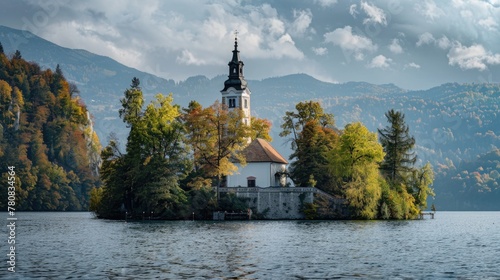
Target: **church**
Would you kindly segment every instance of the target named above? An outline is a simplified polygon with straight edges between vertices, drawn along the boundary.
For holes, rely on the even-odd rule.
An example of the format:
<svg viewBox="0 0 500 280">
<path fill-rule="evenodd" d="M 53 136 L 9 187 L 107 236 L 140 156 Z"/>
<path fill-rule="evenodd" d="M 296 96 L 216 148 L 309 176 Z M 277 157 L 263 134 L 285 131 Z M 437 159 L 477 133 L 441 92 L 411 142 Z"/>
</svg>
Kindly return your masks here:
<svg viewBox="0 0 500 280">
<path fill-rule="evenodd" d="M 238 169 L 233 175 L 226 176 L 226 187 L 258 187 L 263 188 L 285 186 L 286 182 L 286 172 L 288 161 L 281 155 L 274 148 L 270 143 L 263 139 L 256 138 L 242 152 L 246 159 L 246 165 L 242 166 L 236 162 Z M 231 61 L 228 63 L 229 69 L 228 79 L 224 83 L 224 87 L 221 91 L 222 99 L 222 104 L 225 104 L 229 110 L 241 109 L 244 112 L 243 123 L 250 126 L 251 122 L 251 92 L 245 79 L 243 73 L 244 62 L 240 60 L 240 54 L 237 37 L 235 37 L 234 48 Z"/>
</svg>

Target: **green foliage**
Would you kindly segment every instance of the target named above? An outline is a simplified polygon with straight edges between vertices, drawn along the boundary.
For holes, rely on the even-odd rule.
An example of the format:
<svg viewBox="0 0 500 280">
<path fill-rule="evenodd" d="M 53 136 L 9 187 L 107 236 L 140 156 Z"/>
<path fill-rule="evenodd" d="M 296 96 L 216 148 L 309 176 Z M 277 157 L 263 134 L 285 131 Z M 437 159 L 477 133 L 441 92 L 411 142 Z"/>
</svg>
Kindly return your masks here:
<svg viewBox="0 0 500 280">
<path fill-rule="evenodd" d="M 16 185 L 17 210 L 86 210 L 89 205 L 89 191 L 100 184 L 95 167 L 99 165 L 98 153 L 100 145 L 91 123 L 88 119 L 86 107 L 76 98 L 71 98 L 68 85 L 59 66 L 54 74 L 50 69 L 42 71 L 37 64 L 25 62 L 19 52 L 10 60 L 0 52 L 0 162 L 5 163 L 0 169 L 1 174 L 5 173 L 7 165 L 16 167 L 17 180 Z M 2 199 L 5 192 L 0 193 L 0 208 L 4 209 L 7 199 Z"/>
<path fill-rule="evenodd" d="M 427 205 L 427 197 L 435 195 L 431 187 L 434 179 L 434 174 L 432 167 L 429 163 L 419 169 L 413 167 L 416 160 L 416 156 L 412 150 L 415 144 L 414 138 L 409 135 L 409 129 L 404 120 L 404 114 L 391 110 L 385 114 L 390 124 L 391 125 L 379 131 L 382 144 L 386 153 L 384 161 L 381 165 L 381 170 L 388 180 L 388 182 L 382 182 L 382 198 L 380 202 L 379 214 L 381 218 L 406 219 L 416 218 L 421 211 L 426 209 Z"/>
<path fill-rule="evenodd" d="M 221 197 L 218 208 L 220 211 L 235 212 L 246 212 L 248 208 L 248 204 L 247 202 L 248 198 L 245 198 L 237 197 L 236 194 L 230 193 L 225 193 L 221 195 Z"/>
<path fill-rule="evenodd" d="M 260 138 L 270 142 L 272 141 L 272 138 L 269 133 L 270 133 L 271 127 L 272 125 L 270 121 L 266 119 L 257 118 L 252 116 L 251 119 L 251 139 L 253 140 L 257 138 Z"/>
<path fill-rule="evenodd" d="M 303 187 L 310 186 L 309 179 L 312 175 L 319 188 L 324 188 L 331 179 L 327 171 L 327 160 L 326 155 L 327 151 L 333 149 L 337 142 L 338 136 L 333 127 L 334 123 L 333 115 L 325 113 L 319 103 L 311 101 L 298 103 L 295 112 L 286 112 L 280 136 L 284 137 L 293 134 L 292 143 L 293 152 L 290 156 L 290 159 L 295 160 L 290 165 L 290 175 L 295 184 Z"/>
<path fill-rule="evenodd" d="M 163 218 L 176 218 L 178 214 L 183 208 L 187 200 L 186 192 L 179 185 L 180 179 L 184 178 L 189 167 L 186 150 L 183 144 L 183 128 L 179 118 L 180 114 L 179 107 L 172 104 L 173 100 L 172 96 L 157 95 L 155 101 L 148 105 L 146 109 L 142 111 L 142 92 L 139 86 L 139 80 L 134 78 L 130 89 L 125 91 L 125 97 L 122 101 L 122 108 L 120 115 L 131 127 L 126 147 L 127 153 L 123 154 L 119 151 L 117 142 L 112 139 L 101 155 L 103 162 L 100 173 L 105 186 L 100 199 L 96 193 L 94 211 L 101 217 L 114 218 L 124 216 L 121 212 L 126 211 L 131 217 L 139 217 L 146 213 Z"/>
<path fill-rule="evenodd" d="M 314 203 L 303 203 L 301 211 L 304 213 L 305 219 L 310 220 L 312 220 L 318 218 L 318 205 Z"/>
<path fill-rule="evenodd" d="M 405 183 L 408 174 L 411 170 L 416 161 L 416 155 L 412 150 L 415 144 L 415 141 L 414 137 L 409 135 L 409 127 L 405 124 L 404 115 L 403 113 L 395 111 L 392 109 L 385 114 L 389 125 L 388 127 L 378 130 L 380 137 L 380 141 L 384 149 L 385 155 L 384 161 L 381 165 L 381 169 L 387 177 L 396 184 Z"/>
</svg>

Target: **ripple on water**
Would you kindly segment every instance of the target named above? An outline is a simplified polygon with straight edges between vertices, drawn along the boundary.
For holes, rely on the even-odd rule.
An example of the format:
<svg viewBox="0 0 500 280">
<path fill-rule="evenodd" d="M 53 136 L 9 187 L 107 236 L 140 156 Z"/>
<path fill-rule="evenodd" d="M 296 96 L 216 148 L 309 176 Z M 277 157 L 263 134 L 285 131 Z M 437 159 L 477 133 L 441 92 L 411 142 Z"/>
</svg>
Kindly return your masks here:
<svg viewBox="0 0 500 280">
<path fill-rule="evenodd" d="M 304 279 L 311 278 L 348 279 L 463 278 L 500 278 L 500 269 L 497 263 L 500 250 L 500 212 L 438 212 L 434 220 L 428 219 L 421 221 L 294 221 L 194 222 L 190 221 L 142 222 L 105 221 L 95 219 L 88 213 L 18 213 L 17 244 L 18 264 L 16 277 L 0 274 L 0 278 L 21 279 L 43 278 L 122 279 L 152 278 L 167 279 L 200 279 L 204 278 L 247 279 Z"/>
</svg>

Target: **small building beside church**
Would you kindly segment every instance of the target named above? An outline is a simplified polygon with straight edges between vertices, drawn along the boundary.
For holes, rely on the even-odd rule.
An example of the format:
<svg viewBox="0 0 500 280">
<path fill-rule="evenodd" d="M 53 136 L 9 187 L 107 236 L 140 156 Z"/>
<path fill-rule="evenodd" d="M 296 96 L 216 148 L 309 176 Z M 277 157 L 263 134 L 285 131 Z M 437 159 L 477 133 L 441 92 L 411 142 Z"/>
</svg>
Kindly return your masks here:
<svg viewBox="0 0 500 280">
<path fill-rule="evenodd" d="M 246 160 L 246 164 L 244 167 L 237 163 L 238 171 L 234 174 L 226 177 L 226 182 L 227 187 L 259 187 L 263 188 L 280 186 L 284 187 L 286 183 L 286 170 L 288 161 L 275 150 L 270 143 L 263 139 L 256 138 L 243 150 L 243 154 Z"/>
</svg>

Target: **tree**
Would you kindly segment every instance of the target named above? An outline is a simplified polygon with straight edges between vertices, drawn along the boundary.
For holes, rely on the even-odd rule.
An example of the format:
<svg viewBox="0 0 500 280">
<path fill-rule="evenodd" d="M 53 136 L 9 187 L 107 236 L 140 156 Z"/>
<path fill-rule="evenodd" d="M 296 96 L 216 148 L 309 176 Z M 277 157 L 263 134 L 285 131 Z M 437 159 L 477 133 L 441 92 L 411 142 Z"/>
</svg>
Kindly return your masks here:
<svg viewBox="0 0 500 280">
<path fill-rule="evenodd" d="M 251 117 L 251 139 L 253 140 L 257 138 L 260 138 L 270 142 L 272 141 L 272 137 L 269 135 L 271 128 L 272 125 L 270 121 L 266 119 L 263 119 L 255 117 Z"/>
<path fill-rule="evenodd" d="M 417 159 L 416 155 L 412 150 L 415 144 L 415 138 L 409 134 L 409 128 L 405 123 L 403 113 L 394 111 L 393 108 L 385 114 L 385 115 L 390 125 L 382 129 L 378 129 L 381 144 L 384 149 L 385 155 L 384 160 L 380 167 L 384 175 L 388 177 L 393 183 L 404 183 L 408 175 Z"/>
<path fill-rule="evenodd" d="M 132 81 L 131 87 L 124 92 L 125 97 L 120 100 L 122 107 L 119 111 L 119 115 L 125 123 L 127 123 L 129 127 L 133 125 L 139 118 L 142 111 L 142 108 L 144 101 L 142 92 L 139 86 L 140 80 L 134 77 Z"/>
<path fill-rule="evenodd" d="M 334 174 L 344 182 L 351 182 L 355 176 L 358 169 L 362 169 L 367 165 L 372 163 L 379 164 L 384 158 L 384 152 L 382 146 L 378 143 L 376 134 L 369 131 L 364 125 L 359 122 L 346 125 L 339 139 L 339 143 L 329 156 L 330 164 L 334 169 L 332 170 Z"/>
<path fill-rule="evenodd" d="M 125 210 L 134 217 L 141 217 L 145 212 L 149 216 L 168 218 L 176 218 L 186 202 L 187 198 L 179 183 L 190 169 L 183 137 L 183 127 L 180 121 L 180 113 L 179 106 L 173 104 L 172 95 L 164 96 L 160 94 L 156 96 L 156 100 L 150 103 L 145 110 L 142 110 L 142 92 L 139 86 L 139 79 L 133 78 L 131 87 L 125 91 L 125 97 L 122 101 L 122 108 L 119 115 L 131 127 L 126 147 L 126 154 L 120 154 L 117 142 L 112 140 L 102 153 L 103 163 L 101 169 L 101 176 L 103 180 L 105 189 L 101 192 L 94 191 L 93 204 L 99 215 L 110 218 L 116 218 L 122 216 Z"/>
<path fill-rule="evenodd" d="M 328 155 L 330 173 L 334 174 L 337 181 L 336 188 L 331 192 L 346 198 L 355 216 L 360 218 L 371 219 L 375 218 L 378 212 L 378 204 L 381 194 L 381 189 L 379 183 L 379 178 L 378 165 L 384 158 L 383 147 L 378 143 L 376 133 L 370 132 L 365 126 L 358 122 L 346 125 L 339 139 L 338 144 Z"/>
<path fill-rule="evenodd" d="M 326 152 L 334 147 L 338 136 L 334 128 L 334 119 L 332 114 L 325 113 L 319 102 L 309 101 L 307 102 L 301 102 L 296 105 L 296 111 L 288 111 L 283 118 L 284 122 L 281 126 L 282 130 L 280 136 L 285 137 L 292 134 L 291 143 L 293 152 L 289 158 L 295 161 L 290 164 L 291 177 L 296 184 L 302 186 L 309 186 L 309 179 L 311 175 L 317 183 L 318 188 L 325 188 L 325 184 L 329 181 L 329 174 L 325 171 L 326 165 Z"/>
<path fill-rule="evenodd" d="M 285 137 L 291 134 L 293 135 L 292 142 L 292 149 L 301 148 L 294 146 L 297 144 L 295 142 L 298 138 L 300 133 L 308 122 L 314 120 L 322 127 L 329 128 L 334 128 L 335 123 L 333 114 L 325 113 L 319 102 L 309 101 L 307 102 L 301 102 L 297 104 L 295 108 L 297 112 L 291 111 L 287 111 L 283 119 L 284 123 L 281 125 L 282 131 L 279 135 L 282 137 Z"/>
<path fill-rule="evenodd" d="M 203 176 L 216 179 L 217 194 L 218 189 L 221 185 L 223 177 L 231 174 L 237 170 L 235 160 L 245 165 L 245 160 L 239 152 L 242 151 L 247 144 L 247 140 L 250 134 L 250 128 L 242 122 L 244 114 L 242 110 L 230 110 L 223 104 L 217 101 L 208 108 L 203 108 L 198 102 L 191 102 L 188 108 L 184 109 L 185 114 L 183 115 L 184 124 L 187 134 L 187 143 L 193 148 L 194 164 L 196 170 Z"/>
<path fill-rule="evenodd" d="M 419 210 L 425 210 L 427 207 L 427 200 L 428 196 L 435 196 L 434 190 L 430 187 L 433 183 L 434 179 L 434 173 L 431 165 L 432 164 L 428 163 L 419 169 L 414 169 L 411 176 L 409 184 L 411 191 L 412 195 L 414 196 L 416 205 L 421 209 Z"/>
<path fill-rule="evenodd" d="M 2 44 L 1 43 L 0 41 L 0 54 L 4 54 L 4 49 Z"/>
<path fill-rule="evenodd" d="M 13 59 L 17 59 L 18 60 L 22 59 L 22 56 L 20 51 L 18 50 L 16 50 L 14 54 Z"/>
<path fill-rule="evenodd" d="M 327 155 L 328 151 L 334 148 L 336 144 L 338 136 L 332 129 L 322 127 L 317 120 L 312 120 L 307 122 L 295 141 L 297 149 L 290 155 L 290 159 L 296 159 L 290 165 L 290 175 L 295 184 L 304 187 L 311 186 L 309 178 L 312 176 L 316 182 L 317 187 L 326 191 L 327 187 L 326 186 L 330 179 L 330 175 L 327 171 Z"/>
</svg>

